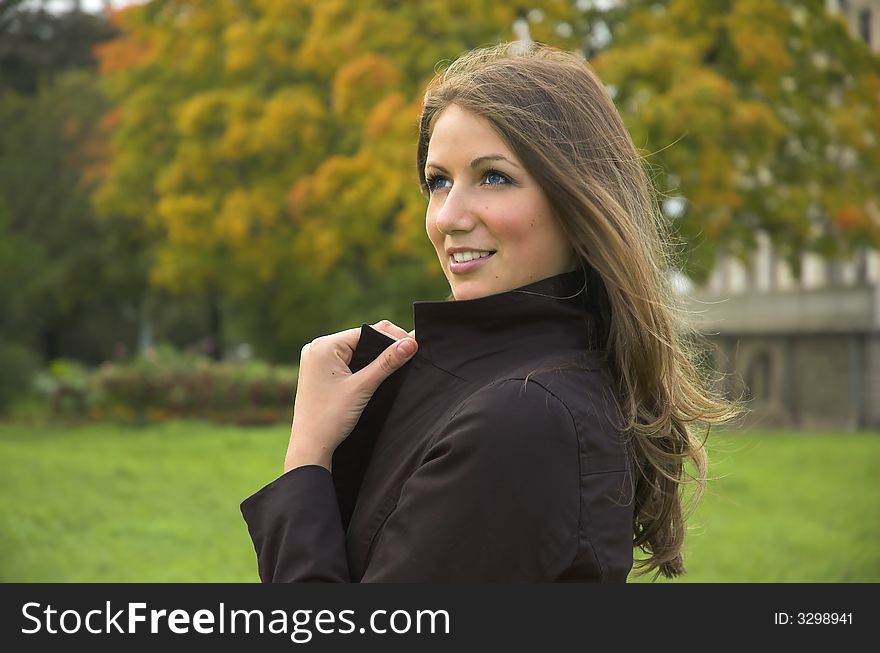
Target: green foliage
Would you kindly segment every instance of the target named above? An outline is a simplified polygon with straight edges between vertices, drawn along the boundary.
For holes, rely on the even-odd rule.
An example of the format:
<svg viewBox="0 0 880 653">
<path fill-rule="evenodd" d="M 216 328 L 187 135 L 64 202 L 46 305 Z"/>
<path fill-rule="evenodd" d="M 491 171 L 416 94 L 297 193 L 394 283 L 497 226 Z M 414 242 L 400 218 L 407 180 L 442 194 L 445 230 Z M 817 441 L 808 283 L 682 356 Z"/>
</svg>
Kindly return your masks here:
<svg viewBox="0 0 880 653">
<path fill-rule="evenodd" d="M 35 358 L 28 349 L 17 343 L 0 340 L 0 415 L 6 414 L 12 406 L 15 401 L 27 393 L 30 385 L 31 378 L 36 368 L 36 362 Z"/>
<path fill-rule="evenodd" d="M 95 219 L 90 196 L 107 154 L 100 118 L 109 108 L 96 80 L 92 50 L 95 44 L 113 35 L 113 29 L 103 16 L 79 11 L 49 12 L 31 2 L 11 1 L 0 7 L 0 158 L 0 339 L 21 343 L 48 361 L 63 356 L 94 362 L 109 358 L 119 346 L 130 349 L 136 338 L 138 308 L 148 293 L 146 277 L 148 250 L 144 224 Z"/>
<path fill-rule="evenodd" d="M 159 420 L 180 417 L 199 417 L 219 422 L 246 423 L 275 423 L 289 420 L 296 381 L 296 370 L 292 368 L 279 368 L 260 362 L 232 363 L 218 363 L 205 358 L 190 356 L 177 356 L 168 351 L 152 356 L 145 356 L 129 365 L 105 365 L 99 370 L 98 381 L 101 408 L 95 417 L 126 421 Z"/>
<path fill-rule="evenodd" d="M 4 270 L 0 282 L 0 336 L 17 340 L 41 351 L 46 361 L 66 354 L 93 361 L 111 356 L 114 344 L 130 329 L 124 313 L 146 293 L 146 258 L 143 229 L 139 224 L 98 220 L 90 205 L 91 173 L 101 157 L 101 141 L 97 121 L 106 106 L 93 73 L 76 69 L 57 76 L 52 84 L 42 84 L 34 96 L 7 93 L 0 95 L 0 124 L 13 126 L 0 131 L 0 269 Z M 94 324 L 93 315 L 102 315 L 102 324 Z"/>
<path fill-rule="evenodd" d="M 69 133 L 83 128 L 80 118 L 96 110 L 95 92 L 81 76 L 66 77 L 58 86 L 43 86 L 35 97 L 7 93 L 0 97 L 0 123 L 16 127 L 0 132 L 0 193 L 4 215 L 0 226 L 11 241 L 0 253 L 10 259 L 15 281 L 22 282 L 14 291 L 22 301 L 17 302 L 28 314 L 29 324 L 39 330 L 59 315 L 66 316 L 82 295 L 89 292 L 90 278 L 98 263 L 88 247 L 71 247 L 75 242 L 94 241 L 96 225 L 91 222 L 86 192 L 78 185 L 78 172 L 68 165 L 67 157 L 71 156 L 71 142 L 77 136 Z M 7 315 L 4 322 L 21 316 Z"/>
<path fill-rule="evenodd" d="M 295 368 L 273 366 L 261 361 L 219 363 L 205 357 L 193 354 L 182 354 L 169 347 L 160 347 L 130 361 L 104 364 L 94 371 L 72 361 L 60 360 L 53 362 L 47 372 L 38 376 L 36 386 L 47 400 L 51 415 L 57 418 L 95 419 L 140 424 L 184 417 L 192 417 L 239 424 L 274 423 L 288 421 L 295 392 L 297 373 Z"/>
<path fill-rule="evenodd" d="M 54 418 L 74 418 L 83 416 L 89 413 L 96 403 L 96 390 L 89 368 L 75 360 L 57 359 L 52 361 L 46 370 L 38 374 L 34 381 L 34 387 L 39 394 L 48 400 L 49 412 Z"/>
<path fill-rule="evenodd" d="M 75 10 L 64 13 L 47 11 L 31 2 L 26 3 L 21 0 L 4 0 L 0 5 L 0 95 L 8 91 L 29 94 L 35 94 L 40 82 L 50 79 L 60 72 L 74 68 L 93 68 L 92 45 L 113 36 L 113 29 L 101 16 Z"/>
</svg>

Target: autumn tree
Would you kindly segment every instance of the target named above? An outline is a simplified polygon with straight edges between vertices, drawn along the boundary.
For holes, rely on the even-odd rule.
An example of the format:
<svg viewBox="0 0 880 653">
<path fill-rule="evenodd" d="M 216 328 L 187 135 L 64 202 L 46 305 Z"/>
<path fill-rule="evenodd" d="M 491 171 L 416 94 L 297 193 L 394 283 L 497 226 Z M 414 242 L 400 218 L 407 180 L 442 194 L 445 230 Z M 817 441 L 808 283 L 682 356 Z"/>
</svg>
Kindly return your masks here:
<svg viewBox="0 0 880 653">
<path fill-rule="evenodd" d="M 119 11 L 114 19 L 123 36 L 98 51 L 107 88 L 116 103 L 113 155 L 97 204 L 102 210 L 149 223 L 162 234 L 152 281 L 182 293 L 212 295 L 240 329 L 267 353 L 289 357 L 320 331 L 385 316 L 408 324 L 411 299 L 443 296 L 445 286 L 423 230 L 424 200 L 419 194 L 414 159 L 420 93 L 439 60 L 452 58 L 468 48 L 512 38 L 511 28 L 519 13 L 506 2 L 451 0 L 403 3 L 386 0 L 249 0 L 156 0 Z M 567 7 L 565 2 L 547 2 L 559 11 Z"/>
<path fill-rule="evenodd" d="M 756 231 L 764 229 L 797 273 L 801 251 L 816 251 L 829 256 L 846 255 L 861 246 L 880 247 L 880 142 L 880 59 L 849 33 L 842 19 L 827 13 L 823 1 L 703 0 L 631 0 L 603 10 L 591 2 L 578 2 L 570 23 L 601 78 L 607 84 L 635 140 L 645 153 L 661 195 L 686 199 L 684 214 L 673 219 L 684 242 L 682 262 L 698 279 L 708 274 L 719 247 L 744 257 L 753 249 Z"/>
</svg>

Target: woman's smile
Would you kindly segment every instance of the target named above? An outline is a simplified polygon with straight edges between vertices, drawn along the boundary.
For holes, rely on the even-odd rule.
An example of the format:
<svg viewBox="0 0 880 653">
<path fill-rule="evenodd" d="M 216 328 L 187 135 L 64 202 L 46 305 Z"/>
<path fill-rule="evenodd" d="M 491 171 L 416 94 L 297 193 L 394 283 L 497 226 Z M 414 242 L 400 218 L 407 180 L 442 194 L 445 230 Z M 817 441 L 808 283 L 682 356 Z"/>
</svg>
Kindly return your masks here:
<svg viewBox="0 0 880 653">
<path fill-rule="evenodd" d="M 449 251 L 449 269 L 452 274 L 461 275 L 469 273 L 483 267 L 495 253 L 495 251 L 478 250 L 451 248 Z"/>
</svg>

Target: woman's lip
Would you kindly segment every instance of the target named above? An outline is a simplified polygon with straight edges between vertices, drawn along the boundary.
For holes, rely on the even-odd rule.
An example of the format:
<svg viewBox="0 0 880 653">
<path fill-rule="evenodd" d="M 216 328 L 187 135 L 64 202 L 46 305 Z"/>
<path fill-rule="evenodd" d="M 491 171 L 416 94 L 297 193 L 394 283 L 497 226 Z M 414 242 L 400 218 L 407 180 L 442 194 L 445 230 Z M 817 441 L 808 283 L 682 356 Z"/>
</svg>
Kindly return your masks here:
<svg viewBox="0 0 880 653">
<path fill-rule="evenodd" d="M 483 265 L 494 256 L 494 252 L 488 256 L 461 263 L 457 263 L 451 255 L 449 258 L 449 270 L 454 274 L 463 274 L 471 272 L 477 269 Z"/>
</svg>

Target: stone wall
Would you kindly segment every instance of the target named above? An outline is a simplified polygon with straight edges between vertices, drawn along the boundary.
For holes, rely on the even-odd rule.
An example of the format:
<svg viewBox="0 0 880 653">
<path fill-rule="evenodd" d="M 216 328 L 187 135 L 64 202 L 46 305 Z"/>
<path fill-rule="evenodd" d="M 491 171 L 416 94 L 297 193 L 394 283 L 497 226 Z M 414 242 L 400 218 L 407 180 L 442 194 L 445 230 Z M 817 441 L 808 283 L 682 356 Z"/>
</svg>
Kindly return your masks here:
<svg viewBox="0 0 880 653">
<path fill-rule="evenodd" d="M 787 426 L 807 429 L 880 428 L 880 333 L 831 333 L 710 335 L 706 339 L 713 349 L 715 367 L 724 375 L 723 388 L 728 396 L 745 400 L 749 410 L 743 421 L 745 425 L 757 428 Z"/>
</svg>

